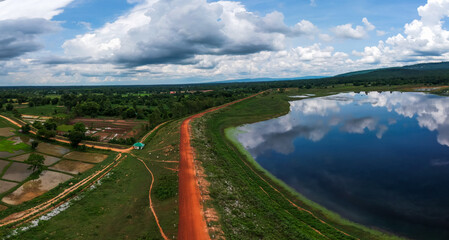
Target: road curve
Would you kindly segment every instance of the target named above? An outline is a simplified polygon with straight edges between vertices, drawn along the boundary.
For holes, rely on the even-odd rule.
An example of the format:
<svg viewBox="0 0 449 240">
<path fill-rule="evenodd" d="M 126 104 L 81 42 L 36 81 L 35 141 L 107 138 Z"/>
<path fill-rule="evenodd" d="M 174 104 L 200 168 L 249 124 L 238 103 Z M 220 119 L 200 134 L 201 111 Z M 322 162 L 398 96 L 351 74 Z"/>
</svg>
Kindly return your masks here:
<svg viewBox="0 0 449 240">
<path fill-rule="evenodd" d="M 179 176 L 179 218 L 178 239 L 183 240 L 187 239 L 200 240 L 210 240 L 206 222 L 203 214 L 201 202 L 201 195 L 195 174 L 194 157 L 194 150 L 191 144 L 191 137 L 190 124 L 192 120 L 202 117 L 203 115 L 226 107 L 261 94 L 263 92 L 214 108 L 205 111 L 185 119 L 182 123 L 180 131 L 180 153 Z"/>
</svg>

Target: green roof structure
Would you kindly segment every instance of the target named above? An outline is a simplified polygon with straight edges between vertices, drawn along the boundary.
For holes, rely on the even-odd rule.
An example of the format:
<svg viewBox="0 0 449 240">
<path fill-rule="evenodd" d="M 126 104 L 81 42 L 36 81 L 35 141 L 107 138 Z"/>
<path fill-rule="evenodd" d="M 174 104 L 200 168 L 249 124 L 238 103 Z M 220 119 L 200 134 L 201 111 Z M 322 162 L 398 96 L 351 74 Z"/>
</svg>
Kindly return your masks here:
<svg viewBox="0 0 449 240">
<path fill-rule="evenodd" d="M 146 145 L 140 142 L 138 142 L 136 143 L 132 146 L 136 149 L 144 149 L 142 148 Z"/>
</svg>

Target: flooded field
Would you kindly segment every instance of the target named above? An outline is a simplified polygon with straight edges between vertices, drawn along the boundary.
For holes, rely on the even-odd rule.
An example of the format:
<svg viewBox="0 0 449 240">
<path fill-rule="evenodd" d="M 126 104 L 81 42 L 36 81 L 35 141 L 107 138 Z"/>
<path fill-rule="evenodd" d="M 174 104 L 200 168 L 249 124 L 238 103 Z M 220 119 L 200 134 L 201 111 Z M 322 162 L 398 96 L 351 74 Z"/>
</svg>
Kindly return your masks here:
<svg viewBox="0 0 449 240">
<path fill-rule="evenodd" d="M 32 172 L 33 171 L 28 169 L 29 166 L 31 166 L 27 164 L 14 162 L 8 169 L 2 178 L 8 180 L 16 181 L 20 182 L 26 179 Z"/>
<path fill-rule="evenodd" d="M 67 148 L 61 146 L 49 144 L 47 143 L 40 143 L 37 148 L 37 151 L 43 153 L 55 156 L 61 157 L 71 151 Z"/>
<path fill-rule="evenodd" d="M 17 205 L 22 203 L 33 199 L 41 195 L 57 186 L 62 183 L 72 178 L 70 175 L 49 171 L 44 171 L 38 179 L 27 182 L 12 193 L 3 198 L 2 201 L 8 204 Z"/>
<path fill-rule="evenodd" d="M 10 127 L 6 127 L 4 128 L 0 128 L 0 136 L 7 137 L 9 137 L 15 135 L 14 133 L 15 129 Z"/>
<path fill-rule="evenodd" d="M 67 160 L 63 160 L 61 161 L 49 169 L 57 170 L 70 173 L 73 174 L 77 174 L 82 173 L 94 167 L 94 165 L 92 164 L 85 163 Z"/>
<path fill-rule="evenodd" d="M 24 152 L 23 150 L 19 150 L 17 151 L 10 153 L 12 152 L 0 152 L 0 158 L 7 158 L 13 156 L 20 155 L 18 154 L 23 154 Z"/>
<path fill-rule="evenodd" d="M 72 152 L 64 156 L 64 158 L 81 161 L 95 163 L 99 163 L 105 160 L 108 156 L 103 154 L 94 153 L 82 152 Z"/>
<path fill-rule="evenodd" d="M 0 194 L 5 192 L 11 189 L 12 188 L 18 184 L 16 183 L 0 180 Z"/>
<path fill-rule="evenodd" d="M 59 158 L 42 154 L 38 154 L 44 156 L 45 160 L 44 163 L 44 165 L 48 166 L 53 164 L 59 161 L 61 159 Z M 19 161 L 23 162 L 29 158 L 30 154 L 24 154 L 22 155 L 10 158 L 12 160 Z"/>
</svg>

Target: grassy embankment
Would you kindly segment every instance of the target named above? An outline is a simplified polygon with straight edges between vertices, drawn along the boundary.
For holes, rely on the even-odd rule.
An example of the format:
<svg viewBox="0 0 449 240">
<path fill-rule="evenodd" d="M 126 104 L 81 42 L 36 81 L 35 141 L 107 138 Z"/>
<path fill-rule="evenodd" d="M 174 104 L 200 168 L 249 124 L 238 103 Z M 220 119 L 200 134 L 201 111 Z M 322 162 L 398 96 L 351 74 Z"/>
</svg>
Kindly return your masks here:
<svg viewBox="0 0 449 240">
<path fill-rule="evenodd" d="M 96 189 L 83 193 L 81 199 L 73 202 L 71 207 L 49 220 L 40 222 L 38 226 L 16 236 L 17 239 L 162 239 L 149 205 L 148 191 L 151 183 L 151 176 L 143 164 L 134 157 L 129 154 L 127 158 L 111 171 L 109 176 L 103 179 Z M 154 175 L 155 180 L 152 192 L 153 205 L 164 233 L 170 238 L 177 235 L 178 210 L 177 195 L 178 186 L 177 177 L 177 172 L 170 169 L 177 169 L 178 163 L 165 163 L 156 161 L 177 161 L 179 157 L 179 121 L 166 124 L 146 140 L 147 145 L 142 151 L 132 151 L 136 156 L 145 161 Z"/>
<path fill-rule="evenodd" d="M 298 95 L 306 93 L 311 93 L 321 96 L 335 92 L 359 90 L 381 90 L 381 87 L 360 89 L 350 86 L 338 86 L 334 88 L 322 89 L 294 89 L 288 90 L 284 93 L 268 93 L 237 104 L 215 113 L 207 115 L 203 118 L 194 122 L 194 145 L 197 152 L 197 158 L 201 161 L 210 184 L 209 189 L 212 201 L 206 202 L 206 207 L 211 206 L 218 211 L 220 218 L 219 222 L 227 239 L 341 239 L 394 239 L 397 237 L 389 236 L 384 234 L 347 221 L 304 198 L 281 182 L 277 180 L 259 166 L 243 148 L 239 147 L 224 135 L 226 129 L 249 123 L 265 120 L 286 114 L 289 110 L 288 95 Z M 384 90 L 399 90 L 399 88 L 393 87 Z"/>
</svg>

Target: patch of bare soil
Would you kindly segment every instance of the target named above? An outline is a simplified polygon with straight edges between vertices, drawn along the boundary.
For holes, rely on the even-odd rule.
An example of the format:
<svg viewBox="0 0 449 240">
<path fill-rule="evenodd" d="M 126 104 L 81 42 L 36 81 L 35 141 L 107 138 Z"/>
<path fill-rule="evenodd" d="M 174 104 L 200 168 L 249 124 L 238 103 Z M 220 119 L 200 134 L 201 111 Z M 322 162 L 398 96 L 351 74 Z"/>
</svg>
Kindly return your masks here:
<svg viewBox="0 0 449 240">
<path fill-rule="evenodd" d="M 46 143 L 42 143 L 42 142 L 38 144 L 37 151 L 42 153 L 51 155 L 61 157 L 71 151 L 69 149 L 58 145 L 54 145 Z"/>
<path fill-rule="evenodd" d="M 7 137 L 9 137 L 15 135 L 14 133 L 15 129 L 10 127 L 6 127 L 4 128 L 0 128 L 0 136 Z"/>
<path fill-rule="evenodd" d="M 95 166 L 92 164 L 85 163 L 74 161 L 67 160 L 63 160 L 61 161 L 49 169 L 57 170 L 73 174 L 77 174 L 82 173 L 90 169 Z"/>
<path fill-rule="evenodd" d="M 20 182 L 26 179 L 32 172 L 32 170 L 28 169 L 30 165 L 27 164 L 14 162 L 7 170 L 5 174 L 4 174 L 2 178 L 8 180 Z"/>
<path fill-rule="evenodd" d="M 17 185 L 17 183 L 10 182 L 6 181 L 0 180 L 0 194 L 5 192 L 9 190 Z"/>
<path fill-rule="evenodd" d="M 20 187 L 12 193 L 4 197 L 2 201 L 8 204 L 17 205 L 22 203 L 33 199 L 41 195 L 57 186 L 62 183 L 72 178 L 72 176 L 56 172 L 48 171 L 44 171 L 38 179 L 32 180 L 27 182 Z"/>
<path fill-rule="evenodd" d="M 64 156 L 64 158 L 81 161 L 93 163 L 99 163 L 105 160 L 108 156 L 103 154 L 95 153 L 82 152 L 78 152 L 74 151 L 76 152 L 72 152 Z"/>
</svg>

